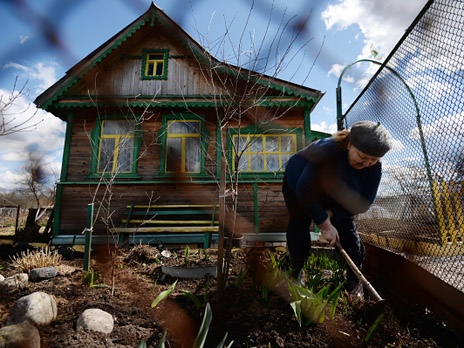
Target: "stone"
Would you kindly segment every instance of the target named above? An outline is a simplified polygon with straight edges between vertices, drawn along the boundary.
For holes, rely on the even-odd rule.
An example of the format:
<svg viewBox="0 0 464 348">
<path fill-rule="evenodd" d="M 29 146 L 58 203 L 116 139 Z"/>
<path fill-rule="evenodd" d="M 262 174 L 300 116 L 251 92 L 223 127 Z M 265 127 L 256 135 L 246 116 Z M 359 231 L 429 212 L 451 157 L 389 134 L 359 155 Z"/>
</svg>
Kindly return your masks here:
<svg viewBox="0 0 464 348">
<path fill-rule="evenodd" d="M 22 323 L 10 325 L 0 328 L 0 348 L 19 348 L 23 347 L 32 348 L 40 348 L 40 337 L 39 332 L 35 325 L 28 321 L 22 322 Z"/>
<path fill-rule="evenodd" d="M 39 281 L 45 279 L 49 279 L 57 276 L 57 269 L 54 267 L 44 267 L 40 268 L 32 269 L 29 273 L 29 279 L 32 281 Z"/>
<path fill-rule="evenodd" d="M 86 330 L 95 331 L 103 333 L 108 334 L 112 332 L 114 327 L 114 320 L 111 314 L 99 309 L 95 308 L 85 310 L 78 319 L 77 324 L 77 329 L 81 328 Z"/>
<path fill-rule="evenodd" d="M 47 325 L 57 318 L 57 307 L 56 302 L 53 296 L 43 292 L 34 292 L 17 300 L 13 306 L 8 317 L 7 324 L 17 324 L 27 320 L 29 320 L 37 326 Z"/>
<path fill-rule="evenodd" d="M 5 277 L 4 281 L 0 283 L 0 286 L 9 289 L 13 289 L 24 288 L 28 285 L 29 278 L 27 273 L 20 273 L 6 278 Z"/>
<path fill-rule="evenodd" d="M 6 279 L 5 278 L 4 276 L 0 274 L 0 282 L 2 282 Z"/>
<path fill-rule="evenodd" d="M 217 276 L 217 265 L 210 265 L 208 266 L 191 267 L 173 266 L 162 266 L 161 269 L 163 273 L 176 278 L 199 279 L 204 278 L 209 275 L 216 278 Z"/>
</svg>

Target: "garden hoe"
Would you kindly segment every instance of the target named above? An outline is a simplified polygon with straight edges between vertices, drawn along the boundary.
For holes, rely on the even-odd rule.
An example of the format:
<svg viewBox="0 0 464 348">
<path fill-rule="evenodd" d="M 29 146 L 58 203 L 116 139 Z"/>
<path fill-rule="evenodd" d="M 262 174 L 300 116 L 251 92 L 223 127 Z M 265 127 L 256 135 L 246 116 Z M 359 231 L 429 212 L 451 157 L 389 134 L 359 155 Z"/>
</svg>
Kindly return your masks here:
<svg viewBox="0 0 464 348">
<path fill-rule="evenodd" d="M 375 289 L 365 277 L 343 248 L 338 240 L 337 241 L 335 247 L 339 252 L 360 281 L 364 288 L 366 288 L 374 303 L 373 307 L 371 309 L 371 315 L 375 318 L 379 317 L 384 311 L 385 304 L 385 300 L 381 297 Z"/>
</svg>

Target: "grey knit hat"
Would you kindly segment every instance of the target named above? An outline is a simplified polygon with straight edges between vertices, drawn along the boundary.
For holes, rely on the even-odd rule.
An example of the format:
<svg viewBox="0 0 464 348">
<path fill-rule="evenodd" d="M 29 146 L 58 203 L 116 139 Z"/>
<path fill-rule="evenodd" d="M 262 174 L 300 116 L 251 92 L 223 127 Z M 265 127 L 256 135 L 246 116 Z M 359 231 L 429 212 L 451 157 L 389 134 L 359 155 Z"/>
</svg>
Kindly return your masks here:
<svg viewBox="0 0 464 348">
<path fill-rule="evenodd" d="M 383 157 L 392 147 L 392 139 L 390 134 L 386 128 L 378 122 L 366 121 L 360 121 L 353 124 L 350 131 L 349 139 L 352 145 L 365 154 L 376 157 Z"/>
</svg>

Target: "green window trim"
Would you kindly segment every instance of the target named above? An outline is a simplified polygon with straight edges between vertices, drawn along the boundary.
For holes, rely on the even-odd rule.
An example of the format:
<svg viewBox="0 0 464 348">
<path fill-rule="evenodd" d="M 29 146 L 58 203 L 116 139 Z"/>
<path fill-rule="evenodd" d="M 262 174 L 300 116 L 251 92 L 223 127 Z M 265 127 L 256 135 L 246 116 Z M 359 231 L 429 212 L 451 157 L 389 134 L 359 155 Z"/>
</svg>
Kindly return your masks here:
<svg viewBox="0 0 464 348">
<path fill-rule="evenodd" d="M 302 129 L 296 128 L 290 129 L 279 126 L 269 127 L 272 131 L 268 129 L 262 131 L 253 125 L 240 129 L 230 129 L 227 145 L 228 160 L 234 171 L 237 164 L 235 160 L 236 149 L 234 145 L 239 137 L 243 141 L 247 143 L 242 154 L 241 161 L 245 155 L 245 160 L 238 166 L 247 165 L 247 171 L 240 170 L 238 174 L 241 179 L 250 179 L 254 178 L 265 179 L 273 179 L 283 177 L 285 162 L 302 147 Z M 262 158 L 262 168 L 265 170 L 257 170 L 252 168 L 252 164 L 253 158 Z M 282 149 L 282 138 L 292 139 L 293 145 L 291 150 Z M 269 156 L 272 156 L 274 161 L 278 161 L 278 170 L 268 170 Z M 270 146 L 266 147 L 267 143 L 271 139 L 277 147 L 270 149 Z M 261 144 L 257 147 L 252 143 Z"/>
<path fill-rule="evenodd" d="M 189 113 L 180 113 L 175 115 L 163 115 L 162 120 L 162 126 L 157 136 L 161 145 L 160 150 L 160 158 L 158 178 L 171 178 L 175 175 L 179 174 L 198 179 L 211 178 L 205 171 L 205 162 L 207 154 L 207 147 L 209 136 L 206 130 L 205 120 L 200 116 Z M 195 141 L 195 139 L 199 139 L 198 148 L 198 168 L 193 171 L 187 170 L 187 152 L 192 150 L 187 143 L 191 140 Z M 173 164 L 169 162 L 168 157 L 171 152 L 167 142 L 172 140 L 177 141 L 181 150 L 179 155 L 180 161 L 180 165 L 173 169 Z M 169 131 L 170 127 L 174 125 L 173 129 L 178 129 L 175 124 L 184 124 L 198 130 L 198 131 L 174 133 Z"/>
<path fill-rule="evenodd" d="M 90 174 L 86 177 L 91 178 L 109 178 L 113 176 L 118 178 L 137 179 L 141 177 L 137 174 L 137 166 L 142 138 L 140 123 L 138 119 L 128 120 L 124 118 L 113 116 L 107 116 L 97 121 L 91 132 L 91 142 L 92 154 Z M 134 123 L 134 130 L 129 134 L 102 134 L 103 132 L 105 122 L 110 122 L 113 121 L 129 121 Z M 113 164 L 111 170 L 107 171 L 101 171 L 99 167 L 101 162 L 102 140 L 108 140 L 114 143 L 114 156 L 112 160 Z M 124 139 L 130 139 L 132 148 L 129 167 L 129 170 L 122 172 L 118 172 L 119 158 L 119 154 L 120 142 L 124 141 Z"/>
<path fill-rule="evenodd" d="M 168 75 L 168 68 L 169 50 L 165 49 L 143 49 L 142 60 L 142 67 L 141 76 L 142 80 L 166 80 Z"/>
</svg>

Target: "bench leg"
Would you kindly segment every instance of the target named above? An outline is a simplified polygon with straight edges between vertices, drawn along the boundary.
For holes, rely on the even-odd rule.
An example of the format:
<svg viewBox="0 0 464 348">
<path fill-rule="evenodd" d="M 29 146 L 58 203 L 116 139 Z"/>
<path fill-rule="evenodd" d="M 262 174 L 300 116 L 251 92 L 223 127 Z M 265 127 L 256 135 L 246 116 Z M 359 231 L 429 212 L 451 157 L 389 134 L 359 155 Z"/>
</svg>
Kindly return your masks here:
<svg viewBox="0 0 464 348">
<path fill-rule="evenodd" d="M 126 243 L 129 244 L 128 241 L 129 237 L 124 233 L 120 233 L 119 235 L 118 242 L 118 246 L 120 246 L 120 247 L 126 244 Z"/>
<path fill-rule="evenodd" d="M 204 249 L 210 248 L 211 247 L 212 233 L 213 232 L 205 232 L 204 235 Z"/>
</svg>

